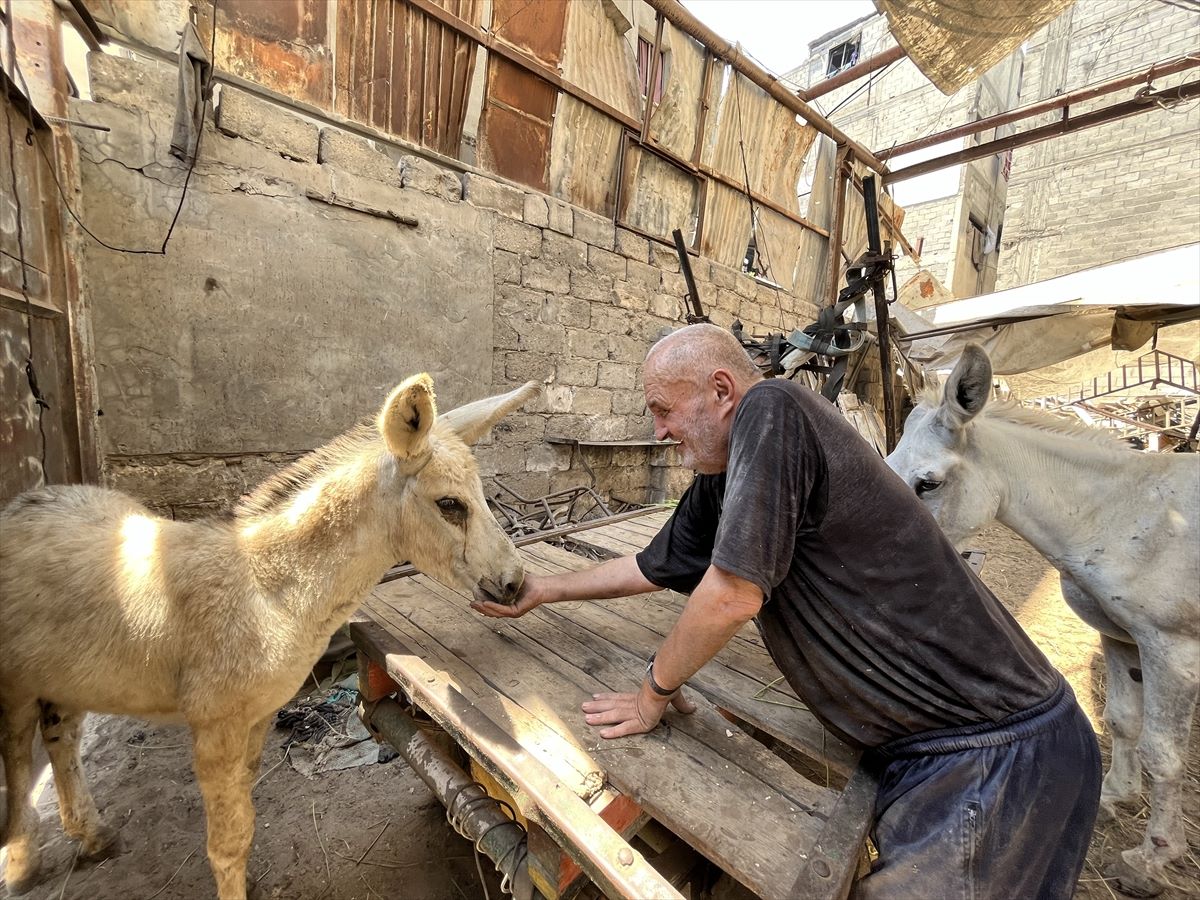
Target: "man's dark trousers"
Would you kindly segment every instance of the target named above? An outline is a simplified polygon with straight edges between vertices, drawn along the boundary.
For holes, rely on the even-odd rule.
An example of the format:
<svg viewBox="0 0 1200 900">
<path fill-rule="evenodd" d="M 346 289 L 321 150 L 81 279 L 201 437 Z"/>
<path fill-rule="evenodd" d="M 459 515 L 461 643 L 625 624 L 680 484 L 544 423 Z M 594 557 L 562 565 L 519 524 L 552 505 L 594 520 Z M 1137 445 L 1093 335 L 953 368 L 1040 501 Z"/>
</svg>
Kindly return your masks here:
<svg viewBox="0 0 1200 900">
<path fill-rule="evenodd" d="M 869 874 L 854 887 L 854 900 L 1070 900 L 1083 865 L 1099 805 L 1101 765 L 1095 734 L 1065 680 L 1046 701 L 1000 722 L 924 733 L 869 751 L 864 762 L 882 770 L 872 838 L 881 855 Z"/>
</svg>

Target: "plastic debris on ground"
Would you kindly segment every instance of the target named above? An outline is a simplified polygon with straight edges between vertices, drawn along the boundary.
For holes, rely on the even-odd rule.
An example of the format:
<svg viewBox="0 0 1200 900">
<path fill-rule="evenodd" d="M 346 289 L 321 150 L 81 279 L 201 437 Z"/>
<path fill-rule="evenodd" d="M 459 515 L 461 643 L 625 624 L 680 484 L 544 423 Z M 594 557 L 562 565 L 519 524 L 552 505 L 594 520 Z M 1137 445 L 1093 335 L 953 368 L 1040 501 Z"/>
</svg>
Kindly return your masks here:
<svg viewBox="0 0 1200 900">
<path fill-rule="evenodd" d="M 341 770 L 370 764 L 388 762 L 398 755 L 392 748 L 376 743 L 356 713 L 359 696 L 356 689 L 357 677 L 352 675 L 328 686 L 323 692 L 293 701 L 280 709 L 276 716 L 275 729 L 289 729 L 290 733 L 280 746 L 288 748 L 287 758 L 294 769 L 308 778 L 318 773 Z"/>
</svg>

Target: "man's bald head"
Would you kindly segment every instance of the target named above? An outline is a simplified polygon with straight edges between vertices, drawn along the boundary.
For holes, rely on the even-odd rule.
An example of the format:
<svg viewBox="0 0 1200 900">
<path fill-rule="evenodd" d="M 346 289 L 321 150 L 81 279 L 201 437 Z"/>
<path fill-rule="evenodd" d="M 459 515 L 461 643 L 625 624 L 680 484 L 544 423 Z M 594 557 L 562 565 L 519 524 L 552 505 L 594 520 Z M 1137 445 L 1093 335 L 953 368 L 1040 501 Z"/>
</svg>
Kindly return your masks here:
<svg viewBox="0 0 1200 900">
<path fill-rule="evenodd" d="M 737 339 L 731 332 L 712 324 L 701 323 L 687 326 L 672 332 L 654 344 L 647 355 L 644 366 L 645 370 L 668 380 L 685 380 L 697 385 L 702 383 L 711 373 L 719 369 L 727 370 L 744 389 L 761 379 L 761 374 Z"/>
</svg>

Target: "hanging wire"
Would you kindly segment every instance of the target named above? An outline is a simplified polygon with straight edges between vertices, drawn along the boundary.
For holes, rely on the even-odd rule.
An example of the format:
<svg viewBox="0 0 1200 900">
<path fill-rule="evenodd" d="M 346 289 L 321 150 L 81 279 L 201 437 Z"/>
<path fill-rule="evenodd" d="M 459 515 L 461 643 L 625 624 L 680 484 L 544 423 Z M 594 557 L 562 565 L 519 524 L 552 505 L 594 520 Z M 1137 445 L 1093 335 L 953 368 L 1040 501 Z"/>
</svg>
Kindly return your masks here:
<svg viewBox="0 0 1200 900">
<path fill-rule="evenodd" d="M 207 82 L 203 85 L 204 107 L 195 142 L 177 206 L 161 245 L 158 249 L 127 248 L 111 244 L 98 237 L 84 222 L 71 206 L 64 189 L 58 178 L 56 167 L 32 128 L 27 129 L 26 143 L 36 147 L 47 165 L 51 177 L 55 184 L 65 209 L 71 217 L 89 237 L 104 248 L 117 252 L 133 255 L 165 256 L 174 229 L 183 209 L 191 178 L 197 163 L 204 129 L 202 124 L 208 115 L 212 92 L 212 72 L 215 68 L 215 48 L 217 29 L 217 10 L 218 0 L 212 0 L 212 31 L 210 45 L 210 59 L 213 64 Z M 29 94 L 28 85 L 14 56 L 10 55 L 10 63 L 28 98 Z M 12 40 L 11 26 L 8 30 L 11 44 Z M 11 12 L 8 17 L 11 22 Z M 11 4 L 11 0 L 5 2 Z"/>
<path fill-rule="evenodd" d="M 32 301 L 30 297 L 28 275 L 24 242 L 23 209 L 18 188 L 17 165 L 15 152 L 16 142 L 14 137 L 10 99 L 6 96 L 4 103 L 13 199 L 15 204 L 18 259 L 20 270 L 20 290 L 25 303 L 25 319 L 28 350 L 25 365 L 26 378 L 37 409 L 40 444 L 40 465 L 42 486 L 49 483 L 46 468 L 47 443 L 44 424 L 44 412 L 50 407 L 38 385 L 35 360 Z M 12 12 L 12 0 L 6 0 L 7 70 L 7 84 L 14 85 L 13 72 L 16 67 L 14 20 Z M 26 100 L 29 93 L 26 85 Z"/>
<path fill-rule="evenodd" d="M 740 89 L 739 75 L 735 72 L 733 76 L 738 119 L 738 140 L 745 182 L 745 189 L 750 211 L 751 236 L 754 242 L 756 251 L 763 263 L 761 275 L 765 278 L 770 278 L 770 259 L 765 247 L 765 243 L 760 241 L 758 235 L 760 224 L 758 214 L 751 191 L 747 160 L 744 145 L 744 135 Z"/>
</svg>

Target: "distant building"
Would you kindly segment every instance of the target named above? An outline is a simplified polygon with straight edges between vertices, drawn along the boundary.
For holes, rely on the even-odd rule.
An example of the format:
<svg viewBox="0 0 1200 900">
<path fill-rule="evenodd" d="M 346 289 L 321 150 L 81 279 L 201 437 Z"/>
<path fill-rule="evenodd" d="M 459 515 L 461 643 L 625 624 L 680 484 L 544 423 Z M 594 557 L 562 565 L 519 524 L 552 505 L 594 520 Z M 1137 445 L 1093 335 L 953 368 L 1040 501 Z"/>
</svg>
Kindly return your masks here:
<svg viewBox="0 0 1200 900">
<path fill-rule="evenodd" d="M 907 210 L 903 232 L 921 252 L 922 261 L 958 298 L 1034 282 L 1088 267 L 1200 240 L 1200 102 L 1149 112 L 895 184 L 894 199 Z M 1151 0 L 1079 0 L 1004 62 L 952 96 L 946 98 L 906 59 L 818 99 L 815 104 L 850 135 L 878 150 L 1135 71 L 1200 49 L 1200 16 L 1181 7 Z M 872 15 L 825 35 L 809 45 L 810 59 L 784 78 L 804 88 L 894 45 L 883 16 Z M 1057 111 L 888 161 L 893 169 L 1060 119 Z M 1072 107 L 1072 116 L 1130 98 L 1133 88 Z M 1194 78 L 1194 70 L 1154 83 L 1159 89 Z M 897 269 L 902 278 L 915 268 L 905 259 Z"/>
</svg>

